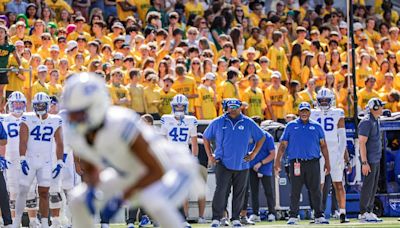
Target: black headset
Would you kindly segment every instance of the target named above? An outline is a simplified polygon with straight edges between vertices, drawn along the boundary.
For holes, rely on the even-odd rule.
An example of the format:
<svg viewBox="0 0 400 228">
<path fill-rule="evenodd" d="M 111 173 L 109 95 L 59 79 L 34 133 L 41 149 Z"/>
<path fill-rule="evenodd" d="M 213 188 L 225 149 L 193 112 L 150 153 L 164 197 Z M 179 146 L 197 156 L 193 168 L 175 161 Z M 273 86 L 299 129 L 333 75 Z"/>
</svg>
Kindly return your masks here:
<svg viewBox="0 0 400 228">
<path fill-rule="evenodd" d="M 376 100 L 372 101 L 374 102 L 369 103 L 368 107 L 371 109 L 377 111 L 381 106 L 377 103 L 380 101 Z"/>
</svg>

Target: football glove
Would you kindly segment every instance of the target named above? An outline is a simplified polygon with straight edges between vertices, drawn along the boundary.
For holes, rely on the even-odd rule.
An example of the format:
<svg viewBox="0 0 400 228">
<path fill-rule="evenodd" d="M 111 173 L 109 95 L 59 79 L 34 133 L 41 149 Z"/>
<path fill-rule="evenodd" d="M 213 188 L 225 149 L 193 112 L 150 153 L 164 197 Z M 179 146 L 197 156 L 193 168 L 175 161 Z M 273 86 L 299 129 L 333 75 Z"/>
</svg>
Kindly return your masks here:
<svg viewBox="0 0 400 228">
<path fill-rule="evenodd" d="M 0 170 L 3 170 L 8 169 L 8 164 L 12 164 L 10 162 L 6 160 L 3 156 L 0 156 Z"/>
<path fill-rule="evenodd" d="M 27 162 L 25 158 L 25 156 L 21 156 L 20 162 L 22 171 L 24 175 L 28 175 L 28 172 L 30 168 L 29 167 Z"/>
<path fill-rule="evenodd" d="M 120 208 L 124 201 L 122 197 L 122 195 L 117 195 L 109 200 L 101 211 L 100 213 L 101 215 L 102 220 L 107 221 L 108 221 L 112 218 L 113 218 Z"/>
<path fill-rule="evenodd" d="M 88 190 L 85 199 L 86 205 L 88 209 L 90 214 L 94 216 L 96 212 L 95 201 L 97 198 L 97 190 L 93 187 L 88 187 Z"/>
<path fill-rule="evenodd" d="M 57 163 L 56 167 L 54 168 L 52 172 L 53 174 L 53 179 L 57 178 L 59 175 L 63 166 L 63 162 L 62 160 L 58 160 Z"/>
</svg>

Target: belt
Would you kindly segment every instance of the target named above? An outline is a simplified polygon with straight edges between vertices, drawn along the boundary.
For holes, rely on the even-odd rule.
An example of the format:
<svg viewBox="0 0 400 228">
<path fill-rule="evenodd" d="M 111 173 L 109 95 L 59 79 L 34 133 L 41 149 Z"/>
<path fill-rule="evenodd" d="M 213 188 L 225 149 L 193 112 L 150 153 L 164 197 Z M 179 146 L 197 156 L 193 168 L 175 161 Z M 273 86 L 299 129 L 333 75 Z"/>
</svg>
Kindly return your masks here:
<svg viewBox="0 0 400 228">
<path fill-rule="evenodd" d="M 317 161 L 320 159 L 318 158 L 312 158 L 310 159 L 292 159 L 292 161 L 305 162 Z"/>
</svg>

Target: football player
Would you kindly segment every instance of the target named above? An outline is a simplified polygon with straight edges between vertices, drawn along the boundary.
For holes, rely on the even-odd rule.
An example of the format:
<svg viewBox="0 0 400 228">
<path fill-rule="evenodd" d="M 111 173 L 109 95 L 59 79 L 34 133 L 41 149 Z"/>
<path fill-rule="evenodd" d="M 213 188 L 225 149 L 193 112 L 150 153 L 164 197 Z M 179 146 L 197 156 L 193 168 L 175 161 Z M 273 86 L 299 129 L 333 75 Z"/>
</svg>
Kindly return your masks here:
<svg viewBox="0 0 400 228">
<path fill-rule="evenodd" d="M 51 180 L 51 185 L 49 191 L 50 202 L 49 203 L 51 214 L 52 228 L 61 228 L 60 209 L 63 207 L 64 214 L 66 215 L 66 227 L 72 226 L 72 222 L 68 208 L 68 191 L 70 190 L 80 182 L 80 176 L 76 172 L 74 161 L 74 157 L 71 148 L 66 142 L 64 138 L 64 150 L 63 159 L 64 165 L 61 174 L 56 178 Z M 51 96 L 50 109 L 49 113 L 55 115 L 59 114 L 59 102 L 57 96 Z M 53 165 L 56 166 L 58 161 L 54 155 L 53 161 Z M 56 145 L 52 148 L 55 149 Z M 63 118 L 61 114 L 60 115 Z M 52 144 L 55 145 L 55 143 Z"/>
<path fill-rule="evenodd" d="M 8 169 L 6 171 L 6 179 L 9 193 L 10 197 L 10 204 L 13 218 L 15 215 L 15 201 L 19 190 L 19 186 L 18 179 L 19 181 L 20 171 L 19 140 L 19 130 L 22 117 L 23 114 L 26 110 L 26 100 L 25 96 L 21 92 L 15 91 L 8 96 L 8 111 L 9 113 L 1 117 L 1 121 L 3 124 L 8 136 L 8 142 L 6 146 L 6 160 L 9 161 Z M 37 223 L 36 219 L 37 215 L 37 204 L 36 183 L 33 183 L 30 189 L 27 197 L 26 206 L 27 207 L 30 220 L 30 227 L 36 227 Z"/>
<path fill-rule="evenodd" d="M 185 145 L 189 154 L 189 142 L 191 145 L 191 152 L 193 156 L 198 157 L 197 127 L 197 121 L 196 117 L 188 115 L 189 101 L 187 97 L 181 94 L 176 94 L 170 104 L 172 108 L 172 113 L 163 115 L 160 120 L 161 124 L 161 134 L 166 136 L 168 140 L 175 144 L 180 144 Z M 187 217 L 188 211 L 188 200 L 184 204 L 184 216 Z M 204 208 L 198 207 L 203 212 L 198 215 L 202 218 L 204 215 Z M 187 222 L 185 222 L 185 228 L 189 228 L 192 226 Z M 201 204 L 201 206 L 205 205 L 205 199 Z"/>
<path fill-rule="evenodd" d="M 96 208 L 100 208 L 102 219 L 112 218 L 125 200 L 134 200 L 137 206 L 142 206 L 163 228 L 178 228 L 183 227 L 183 220 L 176 207 L 182 204 L 191 188 L 196 188 L 195 181 L 198 177 L 195 160 L 179 145 L 173 145 L 157 135 L 152 128 L 143 123 L 138 115 L 131 110 L 123 107 L 110 106 L 109 96 L 103 79 L 88 73 L 80 73 L 70 77 L 66 84 L 62 99 L 62 106 L 66 109 L 67 119 L 67 139 L 74 142 L 71 146 L 80 158 L 82 167 L 85 172 L 83 178 L 85 182 L 74 189 L 71 194 L 71 210 L 73 214 L 73 227 L 80 227 L 91 228 L 95 226 L 93 216 L 96 212 Z"/>
<path fill-rule="evenodd" d="M 19 148 L 21 169 L 21 173 L 19 177 L 19 191 L 17 196 L 15 209 L 16 215 L 14 223 L 14 227 L 19 227 L 21 222 L 21 218 L 25 205 L 25 203 L 29 189 L 36 176 L 38 186 L 39 200 L 39 210 L 41 217 L 41 227 L 49 227 L 48 221 L 49 211 L 49 191 L 50 183 L 52 178 L 57 178 L 60 173 L 63 166 L 62 156 L 63 157 L 62 121 L 59 116 L 49 114 L 50 102 L 50 97 L 42 92 L 35 94 L 32 103 L 34 113 L 25 113 L 22 117 L 20 128 L 20 138 Z M 52 170 L 52 158 L 57 155 L 57 165 Z M 52 147 L 55 140 L 56 150 L 55 155 Z"/>
<path fill-rule="evenodd" d="M 324 130 L 326 140 L 328 148 L 331 169 L 330 173 L 338 202 L 339 206 L 340 220 L 341 223 L 346 223 L 350 221 L 346 217 L 345 203 L 346 205 L 346 194 L 343 185 L 343 174 L 345 167 L 344 157 L 347 143 L 346 138 L 344 114 L 343 110 L 335 107 L 335 97 L 332 91 L 323 87 L 317 94 L 317 109 L 312 110 L 310 118 L 319 122 Z M 325 180 L 324 165 L 325 161 L 321 155 L 320 163 L 321 171 L 321 183 L 323 186 Z"/>
</svg>

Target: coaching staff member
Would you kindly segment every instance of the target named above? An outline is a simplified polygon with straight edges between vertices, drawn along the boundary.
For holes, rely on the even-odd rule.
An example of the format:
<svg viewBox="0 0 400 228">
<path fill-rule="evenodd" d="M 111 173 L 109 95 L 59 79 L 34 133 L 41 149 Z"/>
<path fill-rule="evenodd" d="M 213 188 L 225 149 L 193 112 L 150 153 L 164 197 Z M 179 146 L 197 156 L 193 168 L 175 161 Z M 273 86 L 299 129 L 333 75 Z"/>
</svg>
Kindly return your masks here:
<svg viewBox="0 0 400 228">
<path fill-rule="evenodd" d="M 3 219 L 4 226 L 7 227 L 12 224 L 12 220 L 10 208 L 10 204 L 8 192 L 6 184 L 4 177 L 3 171 L 8 168 L 8 161 L 4 158 L 5 154 L 5 146 L 7 143 L 7 134 L 4 128 L 2 123 L 0 123 L 0 176 L 0 206 L 1 212 Z"/>
<path fill-rule="evenodd" d="M 373 212 L 375 196 L 377 190 L 380 171 L 380 161 L 382 153 L 382 146 L 381 135 L 379 129 L 379 122 L 378 118 L 382 115 L 384 103 L 378 98 L 371 98 L 367 104 L 368 112 L 360 122 L 359 125 L 359 133 L 358 131 L 359 140 L 360 154 L 362 166 L 362 173 L 364 177 L 363 183 L 360 196 L 360 207 L 361 221 L 366 222 L 378 222 L 382 221 Z"/>
<path fill-rule="evenodd" d="M 215 177 L 216 175 L 216 187 L 212 204 L 212 222 L 211 227 L 220 227 L 220 221 L 224 216 L 225 208 L 227 204 L 227 195 L 230 191 L 231 186 L 233 186 L 232 213 L 232 220 L 233 226 L 242 226 L 239 220 L 240 212 L 243 206 L 248 177 L 249 161 L 253 160 L 261 148 L 265 140 L 264 134 L 260 127 L 252 120 L 241 113 L 241 103 L 237 98 L 225 99 L 224 106 L 225 114 L 213 120 L 206 129 L 203 135 L 204 146 L 210 163 L 216 164 Z M 215 141 L 215 154 L 211 154 L 210 141 Z M 248 153 L 249 142 L 255 142 L 255 146 L 253 150 Z"/>
<path fill-rule="evenodd" d="M 290 164 L 291 189 L 290 217 L 287 223 L 292 226 L 298 223 L 297 218 L 299 210 L 299 206 L 300 194 L 304 183 L 310 192 L 310 200 L 312 208 L 315 210 L 315 224 L 326 224 L 330 223 L 324 217 L 322 207 L 322 201 L 320 185 L 320 166 L 319 161 L 321 152 L 326 160 L 325 165 L 326 174 L 329 174 L 330 170 L 328 151 L 323 130 L 320 124 L 314 121 L 309 119 L 311 112 L 310 104 L 306 102 L 302 102 L 299 106 L 299 118 L 288 123 L 282 136 L 274 167 L 277 175 L 281 169 L 281 158 L 286 150 Z"/>
</svg>

